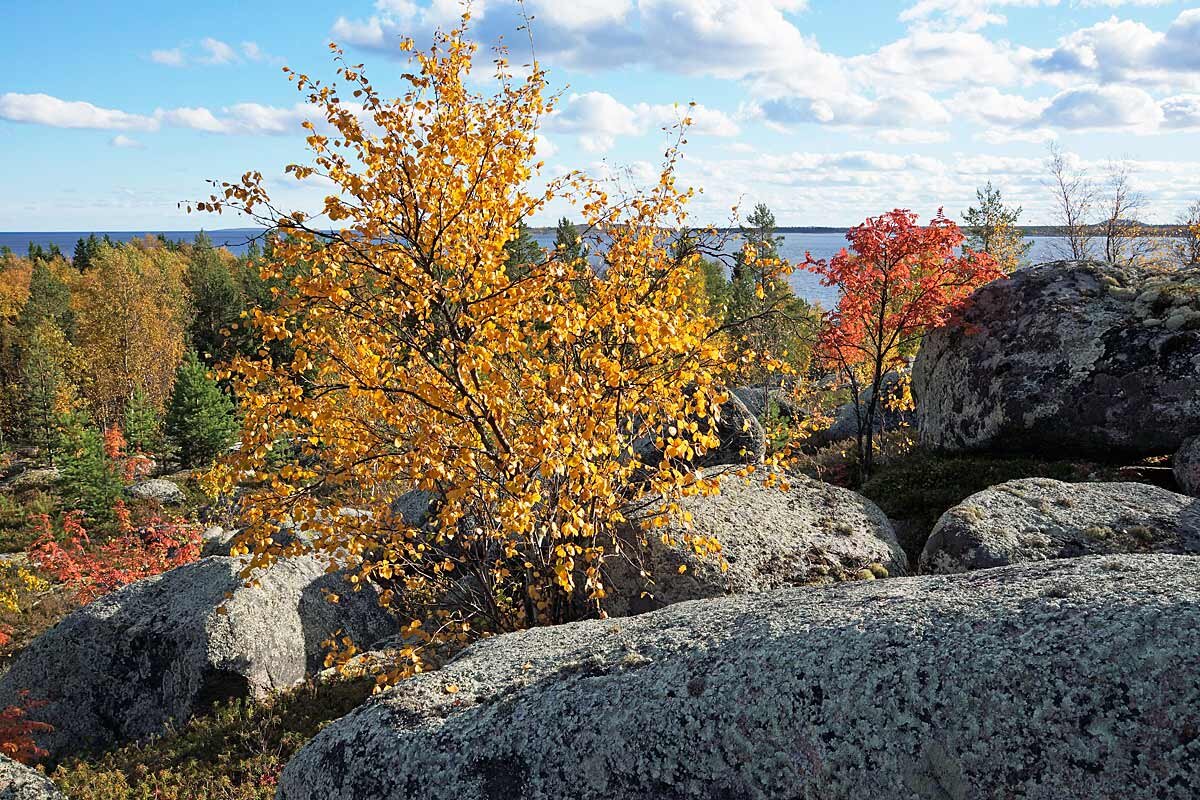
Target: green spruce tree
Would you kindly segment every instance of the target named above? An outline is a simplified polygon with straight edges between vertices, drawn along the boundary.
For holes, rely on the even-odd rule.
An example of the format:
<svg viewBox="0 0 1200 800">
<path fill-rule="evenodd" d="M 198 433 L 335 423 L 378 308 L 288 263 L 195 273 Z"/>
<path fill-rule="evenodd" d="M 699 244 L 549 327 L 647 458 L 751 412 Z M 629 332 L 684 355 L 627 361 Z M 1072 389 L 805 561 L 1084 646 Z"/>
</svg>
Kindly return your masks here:
<svg viewBox="0 0 1200 800">
<path fill-rule="evenodd" d="M 225 451 L 235 441 L 236 421 L 232 402 L 209 376 L 207 371 L 194 352 L 189 352 L 178 368 L 166 418 L 166 433 L 177 449 L 181 462 L 186 466 L 198 466 L 208 463 Z"/>
<path fill-rule="evenodd" d="M 68 508 L 81 510 L 92 520 L 107 522 L 112 520 L 114 503 L 122 496 L 124 486 L 116 467 L 105 453 L 103 437 L 100 431 L 84 414 L 77 413 L 62 417 L 59 432 L 59 449 L 60 491 Z"/>
<path fill-rule="evenodd" d="M 161 415 L 140 387 L 135 387 L 134 392 L 126 404 L 123 417 L 123 433 L 130 450 L 145 453 L 161 453 L 164 445 L 162 433 L 163 420 Z"/>
</svg>

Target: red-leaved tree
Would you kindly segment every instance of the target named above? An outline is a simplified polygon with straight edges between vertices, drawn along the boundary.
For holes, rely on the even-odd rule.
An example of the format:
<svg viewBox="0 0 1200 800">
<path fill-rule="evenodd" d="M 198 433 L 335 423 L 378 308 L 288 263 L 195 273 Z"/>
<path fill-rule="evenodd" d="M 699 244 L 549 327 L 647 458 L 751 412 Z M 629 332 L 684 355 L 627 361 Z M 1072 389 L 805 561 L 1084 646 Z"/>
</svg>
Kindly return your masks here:
<svg viewBox="0 0 1200 800">
<path fill-rule="evenodd" d="M 19 693 L 20 702 L 0 710 L 0 754 L 30 766 L 47 755 L 47 751 L 37 745 L 35 738 L 35 734 L 53 731 L 53 726 L 30 718 L 29 712 L 45 704 L 44 701 L 32 701 L 27 691 L 23 691 Z"/>
<path fill-rule="evenodd" d="M 61 541 L 55 535 L 49 518 L 43 515 L 35 522 L 40 534 L 28 551 L 31 561 L 56 581 L 66 585 L 74 592 L 76 601 L 84 604 L 135 581 L 170 570 L 199 558 L 203 536 L 198 525 L 181 520 L 164 519 L 156 516 L 137 526 L 132 525 L 127 511 L 120 502 L 114 512 L 120 527 L 120 534 L 99 545 L 91 541 L 82 523 L 82 514 L 76 510 L 65 514 L 62 521 L 63 535 Z"/>
<path fill-rule="evenodd" d="M 887 373 L 901 364 L 905 356 L 914 352 L 924 332 L 943 325 L 972 290 L 1003 275 L 992 257 L 981 253 L 957 254 L 957 249 L 965 238 L 957 226 L 940 211 L 927 227 L 919 225 L 916 213 L 900 209 L 867 220 L 847 233 L 849 245 L 828 262 L 807 256 L 803 266 L 820 277 L 823 285 L 839 288 L 840 302 L 826 315 L 816 355 L 835 369 L 850 387 L 857 417 L 857 446 L 861 479 L 870 473 L 873 463 L 875 420 L 880 410 L 881 386 Z"/>
</svg>

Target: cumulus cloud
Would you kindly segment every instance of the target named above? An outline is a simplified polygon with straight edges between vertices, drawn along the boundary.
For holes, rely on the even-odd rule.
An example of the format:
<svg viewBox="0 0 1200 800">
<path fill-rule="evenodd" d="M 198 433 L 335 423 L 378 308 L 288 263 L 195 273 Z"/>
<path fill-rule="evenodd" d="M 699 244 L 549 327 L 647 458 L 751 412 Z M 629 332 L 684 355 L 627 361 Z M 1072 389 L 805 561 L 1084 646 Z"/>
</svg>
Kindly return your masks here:
<svg viewBox="0 0 1200 800">
<path fill-rule="evenodd" d="M 1200 77 L 1200 8 L 1182 11 L 1165 31 L 1155 31 L 1142 22 L 1112 18 L 1074 32 L 1059 40 L 1055 47 L 1040 53 L 1032 62 L 1045 76 L 1067 82 L 1083 79 L 1097 83 L 1133 83 L 1157 85 L 1168 85 L 1182 81 L 1195 85 Z"/>
<path fill-rule="evenodd" d="M 45 94 L 23 94 L 10 92 L 0 96 L 0 118 L 16 122 L 37 124 L 60 128 L 69 128 L 130 131 L 139 130 L 155 130 L 158 126 L 157 120 L 152 117 L 99 107 L 90 103 L 81 101 L 67 101 Z"/>
<path fill-rule="evenodd" d="M 568 95 L 565 101 L 547 121 L 547 130 L 577 135 L 581 146 L 590 153 L 603 153 L 613 148 L 618 137 L 643 135 L 658 127 L 672 126 L 688 116 L 694 121 L 690 132 L 701 135 L 734 136 L 740 131 L 733 119 L 723 112 L 700 105 L 689 108 L 685 106 L 638 104 L 629 107 L 605 92 L 592 92 Z"/>
<path fill-rule="evenodd" d="M 1162 109 L 1150 94 L 1139 88 L 1126 86 L 1087 86 L 1061 92 L 1052 99 L 1040 117 L 1040 121 L 1048 125 L 1073 130 L 1091 130 L 1124 129 L 1137 132 L 1152 132 L 1158 128 L 1164 117 Z"/>
</svg>

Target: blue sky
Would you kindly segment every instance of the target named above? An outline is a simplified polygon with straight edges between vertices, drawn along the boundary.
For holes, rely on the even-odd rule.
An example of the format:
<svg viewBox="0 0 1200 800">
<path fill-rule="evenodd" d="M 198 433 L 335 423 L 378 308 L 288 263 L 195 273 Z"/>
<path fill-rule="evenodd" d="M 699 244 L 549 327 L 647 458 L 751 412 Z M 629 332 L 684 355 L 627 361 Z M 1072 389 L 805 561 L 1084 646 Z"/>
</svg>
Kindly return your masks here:
<svg viewBox="0 0 1200 800">
<path fill-rule="evenodd" d="M 705 190 L 692 209 L 697 222 L 724 221 L 731 205 L 767 201 L 784 225 L 845 225 L 895 207 L 957 215 L 973 198 L 975 186 L 992 179 L 1033 223 L 1051 221 L 1043 163 L 1051 140 L 1101 183 L 1111 160 L 1126 161 L 1147 204 L 1143 217 L 1167 222 L 1200 195 L 1200 4 L 1175 0 L 901 0 L 890 2 L 786 0 L 529 0 L 539 57 L 564 99 L 544 130 L 547 171 L 628 169 L 634 179 L 651 176 L 676 104 L 699 103 L 681 178 Z M 186 229 L 234 226 L 238 221 L 183 214 L 175 203 L 204 196 L 208 178 L 232 178 L 258 168 L 288 204 L 302 209 L 319 203 L 320 189 L 283 178 L 283 167 L 305 155 L 299 124 L 309 113 L 279 69 L 284 63 L 315 76 L 333 76 L 326 43 L 337 39 L 383 90 L 400 90 L 399 35 L 423 37 L 453 22 L 462 9 L 458 0 L 353 0 L 166 3 L 6 0 L 5 25 L 0 30 L 0 230 Z M 511 0 L 475 0 L 474 33 L 485 43 L 505 34 L 519 60 L 526 45 Z"/>
</svg>

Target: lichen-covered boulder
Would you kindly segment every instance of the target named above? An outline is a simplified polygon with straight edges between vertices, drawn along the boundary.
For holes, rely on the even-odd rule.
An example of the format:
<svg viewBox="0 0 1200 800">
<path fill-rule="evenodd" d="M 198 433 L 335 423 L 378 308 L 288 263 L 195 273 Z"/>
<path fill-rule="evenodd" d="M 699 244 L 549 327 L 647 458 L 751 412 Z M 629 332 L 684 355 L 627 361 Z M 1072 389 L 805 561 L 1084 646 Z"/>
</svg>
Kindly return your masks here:
<svg viewBox="0 0 1200 800">
<path fill-rule="evenodd" d="M 48 778 L 33 769 L 0 754 L 0 800 L 66 800 Z"/>
<path fill-rule="evenodd" d="M 682 601 L 769 590 L 783 587 L 906 574 L 908 561 L 885 514 L 862 495 L 801 476 L 785 476 L 786 490 L 779 485 L 765 486 L 765 476 L 757 473 L 744 477 L 717 469 L 706 471 L 705 476 L 720 475 L 720 494 L 683 498 L 680 510 L 691 514 L 691 523 L 676 522 L 649 532 L 641 559 L 610 558 L 606 572 L 605 611 L 614 616 L 637 614 Z M 727 569 L 722 569 L 721 559 L 713 555 L 699 556 L 682 538 L 688 534 L 717 538 Z M 640 511 L 628 513 L 634 526 L 653 515 L 658 505 L 650 502 Z M 635 540 L 641 528 L 631 526 L 624 535 Z M 672 543 L 664 544 L 660 538 L 665 532 Z"/>
<path fill-rule="evenodd" d="M 440 671 L 419 676 L 377 697 L 326 728 L 291 760 L 282 774 L 277 800 L 491 800 L 569 798 L 576 800 L 791 798 L 906 800 L 1062 800 L 1192 798 L 1200 789 L 1200 558 L 1155 555 L 1098 557 L 1019 565 L 985 572 L 843 584 L 679 604 L 630 619 L 589 621 L 497 637 L 474 645 Z"/>
<path fill-rule="evenodd" d="M 1185 441 L 1173 458 L 1173 471 L 1176 482 L 1183 491 L 1195 497 L 1200 497 L 1200 436 L 1196 436 Z"/>
<path fill-rule="evenodd" d="M 186 496 L 180 487 L 174 482 L 161 478 L 153 478 L 130 486 L 127 491 L 134 498 L 146 500 L 151 500 L 163 505 L 183 505 L 186 501 Z"/>
<path fill-rule="evenodd" d="M 798 421 L 807 417 L 807 412 L 798 405 L 788 388 L 765 383 L 738 387 L 730 390 L 741 401 L 752 415 L 761 420 L 773 414 L 784 420 L 791 421 Z"/>
<path fill-rule="evenodd" d="M 1116 553 L 1164 553 L 1200 555 L 1200 501 L 1154 486 L 1138 483 L 1066 483 L 1052 479 L 1035 478 L 1010 481 L 972 495 L 940 517 L 920 556 L 920 571 L 928 573 L 954 573 L 1031 561 Z"/>
<path fill-rule="evenodd" d="M 359 642 L 372 643 L 399 630 L 369 592 L 354 593 L 339 574 L 326 574 L 323 564 L 311 557 L 284 559 L 257 577 L 257 585 L 247 586 L 240 576 L 242 560 L 213 556 L 127 586 L 73 612 L 20 653 L 0 680 L 0 709 L 17 701 L 23 691 L 40 704 L 30 716 L 53 725 L 54 730 L 35 738 L 54 757 L 160 734 L 171 720 L 183 721 L 217 701 L 288 688 L 323 668 L 324 644 L 339 629 Z M 339 594 L 339 603 L 328 602 L 327 590 Z"/>
<path fill-rule="evenodd" d="M 920 438 L 928 446 L 949 451 L 989 449 L 1104 457 L 1173 454 L 1187 436 L 1200 434 L 1200 273 L 1163 275 L 1091 262 L 1063 261 L 1026 268 L 976 290 L 960 318 L 926 335 L 913 369 L 913 385 Z"/>
<path fill-rule="evenodd" d="M 44 491 L 54 488 L 60 480 L 61 474 L 57 467 L 36 467 L 17 472 L 0 484 L 0 489 L 11 492 L 38 491 Z"/>
</svg>

